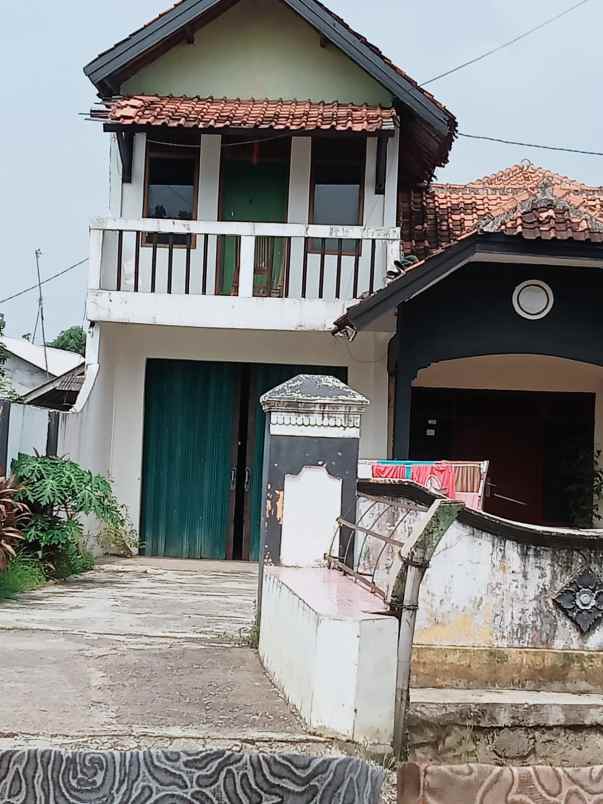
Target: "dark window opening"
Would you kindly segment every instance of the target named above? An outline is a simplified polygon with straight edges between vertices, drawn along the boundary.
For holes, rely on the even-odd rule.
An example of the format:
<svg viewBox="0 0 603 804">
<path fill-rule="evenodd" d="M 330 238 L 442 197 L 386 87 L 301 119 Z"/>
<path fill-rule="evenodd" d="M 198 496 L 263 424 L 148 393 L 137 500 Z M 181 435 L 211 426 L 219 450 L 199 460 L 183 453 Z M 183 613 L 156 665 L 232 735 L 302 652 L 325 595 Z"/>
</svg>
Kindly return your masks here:
<svg viewBox="0 0 603 804">
<path fill-rule="evenodd" d="M 310 208 L 310 223 L 322 225 L 340 225 L 353 226 L 362 224 L 364 172 L 366 141 L 362 138 L 315 138 L 312 142 L 312 162 Z M 344 254 L 355 254 L 361 242 L 348 240 L 343 243 Z M 334 253 L 337 249 L 337 240 L 329 238 L 326 242 L 326 250 Z M 313 238 L 310 242 L 310 251 L 320 251 L 321 241 Z"/>
<path fill-rule="evenodd" d="M 159 150 L 148 150 L 147 157 L 144 209 L 144 217 L 160 219 L 192 220 L 196 219 L 198 184 L 198 149 L 179 148 Z M 156 238 L 157 244 L 168 244 L 171 237 L 174 245 L 188 245 L 189 235 L 146 234 L 145 242 L 149 244 Z"/>
</svg>

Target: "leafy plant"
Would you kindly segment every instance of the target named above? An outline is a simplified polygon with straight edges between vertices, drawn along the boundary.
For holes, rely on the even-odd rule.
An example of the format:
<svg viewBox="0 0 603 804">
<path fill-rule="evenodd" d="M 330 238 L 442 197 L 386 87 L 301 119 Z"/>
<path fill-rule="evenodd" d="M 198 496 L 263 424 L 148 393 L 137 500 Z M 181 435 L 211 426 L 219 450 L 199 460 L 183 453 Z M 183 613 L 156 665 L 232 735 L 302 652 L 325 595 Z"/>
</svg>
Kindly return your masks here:
<svg viewBox="0 0 603 804">
<path fill-rule="evenodd" d="M 40 554 L 52 561 L 52 556 L 69 549 L 71 545 L 76 545 L 80 552 L 83 533 L 83 527 L 79 515 L 94 515 L 106 526 L 117 528 L 123 527 L 125 520 L 123 511 L 113 494 L 110 483 L 103 477 L 84 469 L 76 463 L 65 458 L 34 456 L 20 454 L 13 466 L 14 473 L 22 486 L 19 497 L 29 505 L 32 513 L 31 521 L 24 530 L 24 536 L 27 542 L 38 547 Z"/>
<path fill-rule="evenodd" d="M 596 450 L 592 459 L 590 455 L 580 452 L 575 460 L 569 464 L 571 480 L 566 489 L 570 499 L 570 509 L 574 527 L 585 528 L 598 527 L 602 519 L 601 512 L 601 503 L 603 499 L 603 467 L 601 463 L 601 450 Z"/>
<path fill-rule="evenodd" d="M 82 326 L 72 326 L 61 332 L 54 340 L 49 343 L 49 346 L 77 353 L 83 356 L 85 355 L 86 341 L 86 335 Z"/>
<path fill-rule="evenodd" d="M 12 479 L 0 477 L 0 571 L 5 570 L 11 558 L 16 556 L 17 548 L 24 539 L 23 530 L 30 518 L 30 510 L 27 504 L 16 498 L 22 493 L 22 488 Z"/>
</svg>

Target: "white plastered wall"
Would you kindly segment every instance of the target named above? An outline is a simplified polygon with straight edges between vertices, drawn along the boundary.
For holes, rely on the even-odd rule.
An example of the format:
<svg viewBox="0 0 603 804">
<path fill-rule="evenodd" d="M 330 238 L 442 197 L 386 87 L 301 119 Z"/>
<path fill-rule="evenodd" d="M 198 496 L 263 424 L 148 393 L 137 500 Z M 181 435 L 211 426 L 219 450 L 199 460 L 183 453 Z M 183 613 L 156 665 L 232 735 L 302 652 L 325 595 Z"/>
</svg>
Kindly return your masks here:
<svg viewBox="0 0 603 804">
<path fill-rule="evenodd" d="M 369 398 L 371 403 L 362 421 L 361 456 L 365 458 L 382 457 L 387 450 L 387 334 L 360 333 L 352 345 L 327 333 L 211 330 L 169 327 L 103 324 L 102 331 L 101 368 L 90 402 L 99 408 L 93 415 L 86 411 L 90 424 L 82 429 L 82 441 L 93 439 L 92 455 L 88 448 L 85 464 L 99 466 L 108 451 L 108 471 L 113 479 L 118 499 L 126 504 L 134 523 L 138 524 L 142 466 L 145 369 L 148 358 L 330 366 L 348 367 L 348 384 Z"/>
<path fill-rule="evenodd" d="M 499 390 L 566 392 L 583 392 L 596 394 L 595 409 L 595 449 L 603 448 L 603 367 L 555 357 L 531 355 L 499 355 L 467 358 L 440 362 L 420 371 L 414 384 L 415 387 Z"/>
<path fill-rule="evenodd" d="M 363 216 L 362 224 L 366 226 L 395 226 L 399 136 L 398 132 L 388 140 L 385 194 L 375 193 L 377 140 L 373 137 L 366 140 Z M 121 167 L 117 148 L 113 142 L 110 161 L 111 179 L 111 215 L 137 220 L 143 215 L 144 186 L 147 134 L 135 134 L 131 183 L 121 185 Z M 197 216 L 199 220 L 214 221 L 219 220 L 219 197 L 222 136 L 204 134 L 201 138 Z M 311 137 L 292 137 L 287 223 L 308 223 L 310 199 Z M 101 288 L 108 290 L 116 289 L 117 235 L 110 232 L 105 234 L 101 275 Z M 123 240 L 122 290 L 134 289 L 135 255 L 135 233 L 124 233 Z M 303 240 L 297 238 L 292 242 L 290 296 L 301 298 Z M 203 237 L 197 237 L 191 257 L 191 294 L 201 293 Z M 184 293 L 186 249 L 175 249 L 173 256 L 173 294 Z M 307 298 L 318 298 L 320 259 L 319 254 L 310 254 L 308 258 Z M 343 256 L 342 263 L 341 297 L 351 299 L 353 294 L 354 256 Z M 324 296 L 327 300 L 335 298 L 337 255 L 326 255 Z M 359 293 L 369 288 L 371 245 L 364 242 L 359 263 Z M 151 247 L 143 246 L 140 250 L 140 292 L 150 291 Z M 167 290 L 167 249 L 159 248 L 157 256 L 156 292 L 163 293 Z M 217 237 L 211 235 L 208 240 L 208 266 L 207 293 L 214 294 Z M 375 289 L 383 285 L 386 261 L 385 243 L 377 242 L 375 256 Z"/>
</svg>

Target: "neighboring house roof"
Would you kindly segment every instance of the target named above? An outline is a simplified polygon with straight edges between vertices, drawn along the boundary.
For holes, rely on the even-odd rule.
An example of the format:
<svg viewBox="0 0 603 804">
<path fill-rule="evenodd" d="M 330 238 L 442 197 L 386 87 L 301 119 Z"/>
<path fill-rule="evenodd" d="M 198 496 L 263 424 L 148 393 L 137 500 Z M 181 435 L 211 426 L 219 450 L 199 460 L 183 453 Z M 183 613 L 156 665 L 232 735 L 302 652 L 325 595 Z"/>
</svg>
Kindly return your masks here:
<svg viewBox="0 0 603 804">
<path fill-rule="evenodd" d="M 549 243 L 547 255 L 561 252 L 571 258 L 603 260 L 603 188 L 588 186 L 526 163 L 466 185 L 435 185 L 424 193 L 423 218 L 408 216 L 403 221 L 404 253 L 423 256 L 422 260 L 407 268 L 405 274 L 371 296 L 350 307 L 344 315 L 335 322 L 335 332 L 349 326 L 362 327 L 417 295 L 458 269 L 468 261 L 495 255 L 507 254 L 520 260 L 531 242 Z M 582 246 L 580 253 L 568 250 L 572 242 Z"/>
<path fill-rule="evenodd" d="M 519 204 L 545 192 L 580 210 L 582 215 L 589 215 L 603 222 L 603 187 L 592 187 L 525 161 L 507 169 L 464 185 L 434 184 L 425 189 L 399 192 L 399 211 L 404 254 L 413 254 L 422 258 L 453 243 L 461 237 L 477 229 L 484 220 L 512 212 Z M 562 225 L 553 227 L 557 237 L 561 235 L 563 229 Z"/>
<path fill-rule="evenodd" d="M 48 407 L 61 410 L 68 410 L 74 405 L 83 384 L 85 375 L 85 368 L 81 364 L 76 367 L 23 395 L 19 400 L 26 405 L 34 403 L 39 406 Z"/>
<path fill-rule="evenodd" d="M 324 5 L 316 0 L 281 0 L 290 8 L 390 92 L 398 104 L 408 112 L 405 122 L 408 137 L 415 138 L 419 150 L 406 165 L 402 159 L 401 169 L 416 181 L 432 178 L 434 167 L 446 164 L 457 129 L 457 121 L 453 114 L 430 93 L 390 60 L 375 46 Z M 145 64 L 155 59 L 180 42 L 190 40 L 191 33 L 232 6 L 236 0 L 181 0 L 172 7 L 109 49 L 100 54 L 83 69 L 85 73 L 97 88 L 101 97 L 111 97 L 118 93 L 123 82 Z"/>
<path fill-rule="evenodd" d="M 6 350 L 13 355 L 45 371 L 46 367 L 44 347 L 33 343 L 23 338 L 16 338 L 1 336 L 0 341 Z M 63 374 L 84 362 L 84 358 L 78 354 L 65 350 L 47 347 L 46 352 L 49 373 L 55 377 Z"/>
<path fill-rule="evenodd" d="M 233 128 L 248 129 L 303 130 L 305 131 L 332 130 L 365 133 L 394 130 L 400 121 L 395 109 L 378 106 L 358 105 L 335 102 L 319 102 L 292 100 L 270 100 L 186 97 L 137 95 L 112 99 L 106 102 L 106 108 L 92 111 L 92 118 L 123 125 L 143 125 L 211 129 Z"/>
</svg>

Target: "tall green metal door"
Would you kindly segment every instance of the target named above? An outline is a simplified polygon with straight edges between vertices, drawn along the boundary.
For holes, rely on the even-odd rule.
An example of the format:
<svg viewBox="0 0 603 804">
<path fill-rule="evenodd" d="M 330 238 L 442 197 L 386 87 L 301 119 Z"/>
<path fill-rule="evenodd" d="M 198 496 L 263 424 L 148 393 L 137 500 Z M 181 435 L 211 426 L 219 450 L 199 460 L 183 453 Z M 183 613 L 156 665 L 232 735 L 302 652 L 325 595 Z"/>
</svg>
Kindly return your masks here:
<svg viewBox="0 0 603 804">
<path fill-rule="evenodd" d="M 143 475 L 140 534 L 145 554 L 184 558 L 226 559 L 231 527 L 231 473 L 233 449 L 238 431 L 238 388 L 240 368 L 237 364 L 204 363 L 191 361 L 149 360 L 147 364 L 145 402 Z"/>
<path fill-rule="evenodd" d="M 222 217 L 224 221 L 265 222 L 286 222 L 288 197 L 289 165 L 283 162 L 252 164 L 241 161 L 226 161 L 222 165 Z M 270 296 L 274 288 L 280 285 L 284 264 L 284 241 L 280 238 L 257 237 L 254 273 L 254 296 Z M 217 293 L 230 296 L 237 281 L 238 238 L 234 236 L 222 237 L 222 262 Z"/>
<path fill-rule="evenodd" d="M 262 479 L 265 427 L 266 418 L 260 403 L 260 397 L 273 388 L 300 374 L 314 374 L 334 376 L 342 381 L 347 383 L 347 369 L 344 367 L 284 365 L 278 364 L 251 364 L 251 374 L 249 412 L 250 422 L 248 446 L 248 465 L 250 469 L 249 491 L 247 499 L 248 503 L 249 555 L 250 560 L 257 561 L 259 556 L 261 517 Z"/>
</svg>

